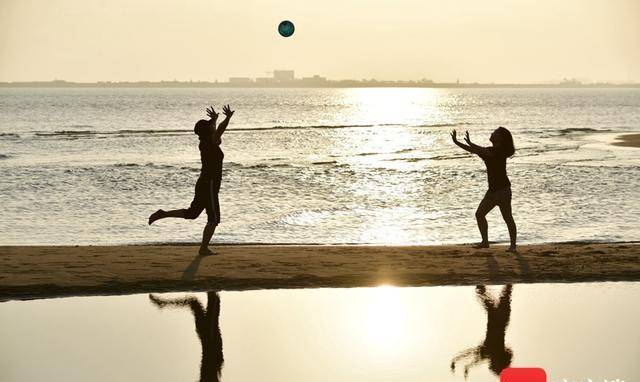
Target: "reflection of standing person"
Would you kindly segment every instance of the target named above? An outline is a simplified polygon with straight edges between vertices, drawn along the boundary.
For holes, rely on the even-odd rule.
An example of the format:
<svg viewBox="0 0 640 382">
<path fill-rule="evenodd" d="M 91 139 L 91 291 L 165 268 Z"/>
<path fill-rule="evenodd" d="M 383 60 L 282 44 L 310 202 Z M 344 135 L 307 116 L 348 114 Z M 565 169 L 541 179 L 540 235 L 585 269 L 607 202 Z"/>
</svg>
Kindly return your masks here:
<svg viewBox="0 0 640 382">
<path fill-rule="evenodd" d="M 234 112 L 228 105 L 223 107 L 225 118 L 216 129 L 217 114 L 212 107 L 206 110 L 210 120 L 199 120 L 194 127 L 194 131 L 198 136 L 200 140 L 199 146 L 202 166 L 200 176 L 195 187 L 195 196 L 189 208 L 167 211 L 160 209 L 151 215 L 148 221 L 150 225 L 157 220 L 171 217 L 175 218 L 196 219 L 204 209 L 207 213 L 208 220 L 203 232 L 202 242 L 199 251 L 199 255 L 210 255 L 215 254 L 208 249 L 209 243 L 220 220 L 220 209 L 218 195 L 222 178 L 222 167 L 224 155 L 220 147 L 222 135 L 226 129 Z"/>
<path fill-rule="evenodd" d="M 493 143 L 493 147 L 482 147 L 471 142 L 467 131 L 464 140 L 468 145 L 458 142 L 455 129 L 450 133 L 454 143 L 465 150 L 477 154 L 486 164 L 489 188 L 477 209 L 475 214 L 482 240 L 475 248 L 489 248 L 488 233 L 488 224 L 485 216 L 497 205 L 508 228 L 510 239 L 510 246 L 508 251 L 515 252 L 517 231 L 515 222 L 512 215 L 511 202 L 511 185 L 506 170 L 506 160 L 514 154 L 515 150 L 512 136 L 508 129 L 499 126 L 491 135 L 489 140 Z"/>
<path fill-rule="evenodd" d="M 451 366 L 451 371 L 454 372 L 456 363 L 464 359 L 470 359 L 470 361 L 464 368 L 464 376 L 467 377 L 470 368 L 486 360 L 489 360 L 489 367 L 496 375 L 500 374 L 502 370 L 510 365 L 513 355 L 512 350 L 505 346 L 505 341 L 506 329 L 509 323 L 511 310 L 510 305 L 511 301 L 512 285 L 505 286 L 498 301 L 487 294 L 486 287 L 482 285 L 476 286 L 476 292 L 477 296 L 484 307 L 487 314 L 487 327 L 484 341 L 479 345 L 460 352 L 452 359 Z"/>
<path fill-rule="evenodd" d="M 196 297 L 188 297 L 180 299 L 166 299 L 150 294 L 149 297 L 152 302 L 161 309 L 168 306 L 175 307 L 188 307 L 190 308 L 195 320 L 196 331 L 200 340 L 202 348 L 202 357 L 200 373 L 200 382 L 219 381 L 222 367 L 224 361 L 223 357 L 222 340 L 219 324 L 220 304 L 220 299 L 217 292 L 207 292 L 208 301 L 206 311 Z"/>
</svg>

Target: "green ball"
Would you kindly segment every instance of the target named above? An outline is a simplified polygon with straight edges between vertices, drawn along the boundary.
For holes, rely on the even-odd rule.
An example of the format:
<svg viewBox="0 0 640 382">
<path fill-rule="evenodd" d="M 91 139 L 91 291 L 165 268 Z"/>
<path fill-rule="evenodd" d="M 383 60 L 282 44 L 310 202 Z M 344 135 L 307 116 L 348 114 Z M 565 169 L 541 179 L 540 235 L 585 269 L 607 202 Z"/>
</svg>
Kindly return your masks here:
<svg viewBox="0 0 640 382">
<path fill-rule="evenodd" d="M 293 35 L 295 30 L 295 28 L 294 24 L 290 21 L 289 20 L 285 20 L 280 23 L 278 27 L 278 31 L 281 36 L 285 37 L 289 37 Z"/>
</svg>

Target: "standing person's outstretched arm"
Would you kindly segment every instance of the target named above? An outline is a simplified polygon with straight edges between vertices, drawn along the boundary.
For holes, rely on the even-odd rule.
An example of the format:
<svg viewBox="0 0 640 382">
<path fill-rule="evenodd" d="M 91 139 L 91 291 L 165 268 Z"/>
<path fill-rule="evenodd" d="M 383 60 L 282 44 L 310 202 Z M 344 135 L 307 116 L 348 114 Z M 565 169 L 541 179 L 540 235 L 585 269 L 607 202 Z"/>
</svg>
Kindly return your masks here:
<svg viewBox="0 0 640 382">
<path fill-rule="evenodd" d="M 225 116 L 225 118 L 218 126 L 213 137 L 213 141 L 216 142 L 220 139 L 222 135 L 225 131 L 233 114 L 235 112 L 231 110 L 229 105 L 225 105 L 227 106 L 223 106 L 223 113 Z"/>
<path fill-rule="evenodd" d="M 453 130 L 452 130 L 450 134 L 452 138 L 452 141 L 458 146 L 466 151 L 471 152 L 473 152 L 471 148 L 471 147 L 468 146 L 462 143 L 457 140 L 457 133 L 455 129 Z"/>
<path fill-rule="evenodd" d="M 488 149 L 488 148 L 477 145 L 471 142 L 470 138 L 469 133 L 468 131 L 465 131 L 465 137 L 464 139 L 467 144 L 471 147 L 472 151 L 473 152 L 480 156 L 487 156 L 491 155 L 491 150 Z"/>
<path fill-rule="evenodd" d="M 470 141 L 469 133 L 465 131 L 465 141 L 468 145 L 462 143 L 457 140 L 457 135 L 456 130 L 452 130 L 451 135 L 453 141 L 456 145 L 469 152 L 474 153 L 480 156 L 485 156 L 490 154 L 490 151 L 486 148 L 475 144 Z"/>
</svg>

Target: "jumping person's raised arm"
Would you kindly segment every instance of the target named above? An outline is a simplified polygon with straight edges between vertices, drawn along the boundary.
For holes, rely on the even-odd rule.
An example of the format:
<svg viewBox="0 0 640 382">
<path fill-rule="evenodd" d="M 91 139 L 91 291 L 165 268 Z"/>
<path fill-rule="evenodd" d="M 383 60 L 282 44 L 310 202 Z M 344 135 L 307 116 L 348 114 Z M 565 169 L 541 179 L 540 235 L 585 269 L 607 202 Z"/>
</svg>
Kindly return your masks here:
<svg viewBox="0 0 640 382">
<path fill-rule="evenodd" d="M 214 107 L 210 107 L 206 109 L 207 113 L 207 114 L 210 118 L 209 123 L 209 130 L 212 134 L 215 132 L 217 119 L 219 114 L 215 112 Z"/>
<path fill-rule="evenodd" d="M 233 114 L 235 112 L 231 110 L 229 105 L 225 105 L 227 106 L 223 106 L 223 113 L 225 116 L 225 118 L 218 126 L 213 137 L 213 141 L 216 142 L 220 139 L 222 135 L 225 131 Z"/>
</svg>

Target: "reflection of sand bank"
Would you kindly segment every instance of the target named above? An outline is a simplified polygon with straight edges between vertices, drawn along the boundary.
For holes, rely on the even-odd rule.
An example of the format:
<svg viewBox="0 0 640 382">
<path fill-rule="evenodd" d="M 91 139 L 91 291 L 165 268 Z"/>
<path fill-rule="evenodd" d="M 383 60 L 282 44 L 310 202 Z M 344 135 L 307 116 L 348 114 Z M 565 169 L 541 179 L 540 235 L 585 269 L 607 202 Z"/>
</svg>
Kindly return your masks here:
<svg viewBox="0 0 640 382">
<path fill-rule="evenodd" d="M 633 147 L 640 148 L 640 133 L 635 133 L 637 134 L 629 134 L 621 135 L 617 137 L 615 142 L 611 143 L 614 145 L 618 146 Z"/>
<path fill-rule="evenodd" d="M 640 243 L 565 243 L 561 244 L 523 245 L 517 255 L 506 253 L 504 245 L 485 250 L 475 250 L 467 246 L 436 246 L 296 245 L 237 245 L 216 247 L 219 256 L 196 257 L 197 246 L 185 245 L 77 246 L 34 246 L 0 247 L 0 300 L 50 297 L 70 295 L 117 294 L 195 290 L 231 290 L 332 287 L 357 287 L 387 284 L 402 286 L 502 284 L 527 282 L 640 281 Z"/>
</svg>

